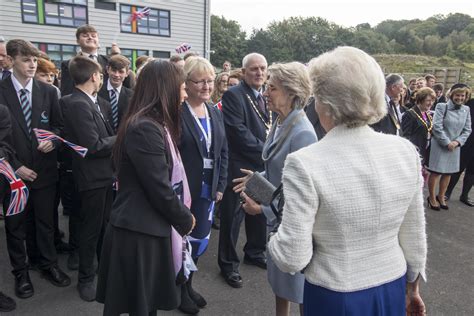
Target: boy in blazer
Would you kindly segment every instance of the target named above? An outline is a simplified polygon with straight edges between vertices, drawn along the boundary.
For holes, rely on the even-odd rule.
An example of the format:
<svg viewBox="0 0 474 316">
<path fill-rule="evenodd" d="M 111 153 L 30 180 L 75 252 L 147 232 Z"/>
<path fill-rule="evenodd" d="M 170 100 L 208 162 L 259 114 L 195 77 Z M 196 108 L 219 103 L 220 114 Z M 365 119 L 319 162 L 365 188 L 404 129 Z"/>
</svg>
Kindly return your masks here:
<svg viewBox="0 0 474 316">
<path fill-rule="evenodd" d="M 129 101 L 134 91 L 122 85 L 127 76 L 128 76 L 130 63 L 128 59 L 121 55 L 114 55 L 109 60 L 109 62 L 106 68 L 107 70 L 108 78 L 99 92 L 99 96 L 109 102 L 111 107 L 111 125 L 115 133 L 116 133 L 122 119 L 125 115 L 127 111 Z"/>
<path fill-rule="evenodd" d="M 86 24 L 77 28 L 76 33 L 76 40 L 81 49 L 78 55 L 87 57 L 95 61 L 101 65 L 105 81 L 108 76 L 106 71 L 106 67 L 109 61 L 108 57 L 97 52 L 100 46 L 99 41 L 99 36 L 97 30 L 91 25 Z M 74 85 L 73 76 L 70 72 L 69 64 L 71 60 L 66 60 L 61 63 L 61 84 L 60 88 L 62 97 L 72 93 L 74 89 Z M 129 78 L 125 80 L 125 86 L 132 87 Z"/>
<path fill-rule="evenodd" d="M 60 134 L 62 127 L 62 119 L 58 104 L 57 91 L 51 86 L 38 81 L 33 78 L 36 71 L 38 51 L 31 43 L 18 39 L 12 39 L 7 44 L 7 55 L 12 64 L 13 74 L 8 78 L 0 82 L 0 103 L 7 106 L 12 118 L 12 128 L 9 142 L 15 153 L 11 156 L 10 163 L 18 176 L 22 178 L 28 187 L 30 194 L 25 210 L 19 214 L 6 218 L 7 246 L 15 278 L 15 292 L 18 297 L 23 298 L 31 297 L 34 293 L 33 287 L 28 272 L 28 267 L 33 265 L 40 269 L 44 277 L 54 285 L 62 287 L 70 285 L 70 278 L 58 267 L 56 250 L 54 244 L 54 223 L 53 214 L 56 189 L 57 173 L 57 156 L 56 149 L 60 144 L 55 141 L 37 141 L 33 129 L 38 128 L 51 131 L 56 134 Z M 4 199 L 9 201 L 9 196 Z M 29 259 L 27 264 L 27 255 Z"/>
<path fill-rule="evenodd" d="M 102 84 L 102 70 L 100 65 L 88 57 L 76 56 L 69 62 L 69 69 L 75 83 L 75 88 L 71 94 L 61 98 L 61 104 L 65 121 L 65 131 L 70 141 L 88 149 L 87 155 L 83 158 L 78 155 L 73 155 L 73 176 L 80 195 L 81 205 L 79 231 L 79 269 L 77 289 L 81 298 L 86 301 L 91 301 L 95 300 L 96 291 L 93 282 L 95 276 L 94 259 L 96 252 L 99 256 L 101 249 L 101 242 L 105 227 L 109 217 L 112 201 L 112 186 L 114 179 L 110 156 L 116 137 L 108 121 L 107 105 L 100 106 L 97 100 L 97 94 Z"/>
</svg>

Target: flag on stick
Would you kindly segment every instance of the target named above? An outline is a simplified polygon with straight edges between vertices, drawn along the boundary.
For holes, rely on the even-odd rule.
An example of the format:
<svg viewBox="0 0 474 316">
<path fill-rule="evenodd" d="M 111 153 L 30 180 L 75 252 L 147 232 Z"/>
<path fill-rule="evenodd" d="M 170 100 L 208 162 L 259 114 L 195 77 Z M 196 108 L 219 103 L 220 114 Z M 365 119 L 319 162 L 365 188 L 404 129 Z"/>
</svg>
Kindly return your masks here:
<svg viewBox="0 0 474 316">
<path fill-rule="evenodd" d="M 149 15 L 150 13 L 150 8 L 146 7 L 138 11 L 133 12 L 129 18 L 126 22 L 126 24 L 139 20 Z"/>
<path fill-rule="evenodd" d="M 180 45 L 175 48 L 176 53 L 181 54 L 179 53 L 183 53 L 191 49 L 191 45 L 187 44 L 188 43 L 184 43 Z"/>
<path fill-rule="evenodd" d="M 38 141 L 46 141 L 50 140 L 51 141 L 56 140 L 60 141 L 64 143 L 71 148 L 76 152 L 82 157 L 84 158 L 86 156 L 88 149 L 84 147 L 75 144 L 64 139 L 49 131 L 35 128 L 34 127 L 34 131 Z"/>
</svg>

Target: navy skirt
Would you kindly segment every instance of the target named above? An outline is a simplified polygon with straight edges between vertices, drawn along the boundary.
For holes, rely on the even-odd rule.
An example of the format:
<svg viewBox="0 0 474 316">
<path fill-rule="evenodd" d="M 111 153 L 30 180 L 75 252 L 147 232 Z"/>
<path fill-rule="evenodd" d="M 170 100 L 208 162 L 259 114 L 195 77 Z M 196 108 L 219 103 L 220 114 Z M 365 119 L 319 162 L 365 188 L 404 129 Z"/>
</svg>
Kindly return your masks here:
<svg viewBox="0 0 474 316">
<path fill-rule="evenodd" d="M 405 301 L 406 275 L 396 280 L 376 287 L 363 290 L 351 292 L 340 292 L 332 291 L 305 281 L 304 294 L 304 315 L 329 315 L 333 316 L 342 315 L 361 315 L 359 316 L 374 315 L 384 316 L 393 315 L 405 315 Z"/>
</svg>

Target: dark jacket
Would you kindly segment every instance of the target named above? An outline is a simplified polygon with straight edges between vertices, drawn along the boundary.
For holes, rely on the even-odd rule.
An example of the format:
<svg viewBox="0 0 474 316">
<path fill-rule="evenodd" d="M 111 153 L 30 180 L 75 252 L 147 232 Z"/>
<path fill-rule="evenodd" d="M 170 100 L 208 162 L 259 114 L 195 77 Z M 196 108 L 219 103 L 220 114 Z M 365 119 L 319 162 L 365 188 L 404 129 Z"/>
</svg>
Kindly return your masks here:
<svg viewBox="0 0 474 316">
<path fill-rule="evenodd" d="M 192 217 L 190 211 L 180 200 L 171 187 L 168 155 L 162 132 L 157 123 L 145 118 L 142 118 L 128 127 L 122 146 L 122 155 L 119 167 L 118 177 L 120 188 L 114 202 L 110 218 L 110 225 L 158 237 L 169 237 L 171 231 L 170 224 L 183 236 L 190 231 L 192 224 Z"/>
<path fill-rule="evenodd" d="M 118 123 L 120 127 L 120 125 L 127 112 L 128 108 L 129 102 L 133 94 L 133 90 L 128 88 L 124 86 L 122 86 L 119 96 L 118 101 Z M 107 89 L 107 81 L 105 81 L 101 89 L 98 94 L 101 98 L 105 99 L 106 101 L 110 103 L 110 94 L 108 90 Z M 110 121 L 111 124 L 114 121 Z M 113 126 L 113 124 L 110 125 Z"/>
<path fill-rule="evenodd" d="M 228 142 L 229 154 L 228 183 L 231 184 L 232 179 L 242 176 L 240 168 L 256 171 L 263 171 L 262 151 L 267 135 L 267 129 L 264 122 L 269 123 L 270 121 L 269 112 L 262 113 L 258 107 L 254 92 L 243 80 L 239 85 L 232 87 L 223 94 L 222 101 L 222 110 L 224 118 L 225 128 Z"/>
<path fill-rule="evenodd" d="M 31 133 L 29 133 L 19 99 L 13 84 L 11 76 L 0 82 L 0 103 L 7 106 L 11 114 L 12 132 L 10 140 L 10 145 L 14 150 L 16 154 L 11 157 L 10 163 L 15 170 L 23 165 L 39 174 L 34 182 L 24 182 L 29 186 L 36 189 L 48 186 L 56 182 L 58 178 L 57 167 L 57 149 L 61 143 L 57 141 L 53 141 L 56 149 L 48 153 L 43 153 L 37 150 L 38 142 L 33 131 L 33 127 L 50 131 L 60 136 L 63 125 L 63 122 L 58 102 L 58 96 L 55 88 L 42 82 L 33 79 L 32 92 L 32 106 Z"/>
<path fill-rule="evenodd" d="M 179 147 L 180 152 L 186 172 L 188 182 L 191 194 L 193 200 L 200 197 L 201 192 L 203 169 L 203 159 L 206 158 L 205 152 L 201 145 L 199 128 L 187 105 L 183 102 L 182 119 L 182 132 Z M 212 137 L 212 150 L 214 162 L 212 186 L 212 190 L 211 195 L 214 200 L 216 197 L 216 192 L 224 192 L 226 185 L 227 178 L 228 156 L 227 142 L 222 114 L 219 109 L 206 105 L 210 118 Z"/>
<path fill-rule="evenodd" d="M 317 139 L 320 140 L 326 135 L 326 132 L 322 126 L 320 122 L 319 116 L 315 108 L 315 98 L 311 97 L 306 107 L 305 108 L 305 112 L 307 116 L 307 117 L 311 123 L 317 136 Z"/>
<path fill-rule="evenodd" d="M 426 149 L 428 142 L 428 131 L 426 127 L 420 120 L 417 116 L 422 117 L 421 112 L 417 106 L 415 106 L 406 112 L 403 117 L 401 127 L 402 125 L 403 135 L 406 138 L 417 147 L 420 154 L 425 161 L 427 153 Z M 430 116 L 430 120 L 427 123 L 428 128 L 432 128 L 432 116 L 428 113 L 426 114 Z"/>
<path fill-rule="evenodd" d="M 8 161 L 10 161 L 14 155 L 14 150 L 10 144 L 12 143 L 11 139 L 12 135 L 12 126 L 10 114 L 8 108 L 0 103 L 0 158 L 4 158 Z"/>
<path fill-rule="evenodd" d="M 110 126 L 107 119 L 110 115 L 110 108 L 101 103 L 101 114 L 91 99 L 85 93 L 80 90 L 75 88 L 72 94 L 63 97 L 60 101 L 65 121 L 65 133 L 70 141 L 78 145 L 88 148 L 87 156 L 83 158 L 77 154 L 73 154 L 73 173 L 79 191 L 91 190 L 113 184 L 113 172 L 111 160 L 111 152 L 116 139 Z"/>
<path fill-rule="evenodd" d="M 465 143 L 461 148 L 461 162 L 463 166 L 467 166 L 474 157 L 474 133 L 473 131 L 468 138 Z M 466 106 L 468 106 L 470 110 L 471 120 L 471 127 L 474 132 L 474 97 L 466 103 Z"/>
</svg>

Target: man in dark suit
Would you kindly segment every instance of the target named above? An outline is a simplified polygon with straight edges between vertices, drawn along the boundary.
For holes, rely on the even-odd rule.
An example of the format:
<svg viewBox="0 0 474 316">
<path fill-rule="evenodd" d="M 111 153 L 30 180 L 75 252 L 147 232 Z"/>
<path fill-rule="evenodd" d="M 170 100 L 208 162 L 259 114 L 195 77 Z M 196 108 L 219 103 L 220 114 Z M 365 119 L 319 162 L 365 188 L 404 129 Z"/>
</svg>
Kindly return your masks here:
<svg viewBox="0 0 474 316">
<path fill-rule="evenodd" d="M 231 88 L 225 92 L 222 99 L 224 120 L 229 150 L 228 185 L 225 191 L 221 207 L 221 225 L 219 237 L 219 245 L 218 262 L 223 276 L 228 284 L 234 287 L 242 287 L 242 279 L 239 273 L 239 260 L 236 250 L 236 245 L 242 220 L 245 219 L 247 242 L 244 248 L 244 263 L 251 264 L 266 269 L 266 258 L 264 253 L 266 245 L 266 220 L 262 214 L 254 216 L 246 215 L 241 208 L 238 195 L 232 191 L 232 179 L 242 177 L 241 169 L 260 171 L 264 170 L 263 162 L 261 157 L 263 146 L 272 123 L 271 113 L 267 110 L 265 101 L 262 95 L 262 89 L 267 75 L 267 63 L 265 57 L 259 54 L 253 53 L 243 57 L 243 72 L 244 78 L 239 85 Z"/>
<path fill-rule="evenodd" d="M 94 260 L 96 253 L 100 254 L 102 238 L 106 223 L 109 217 L 112 201 L 113 172 L 110 157 L 116 137 L 107 119 L 110 114 L 105 112 L 110 109 L 97 103 L 97 94 L 102 84 L 102 73 L 101 66 L 89 58 L 81 56 L 75 56 L 69 64 L 70 72 L 76 85 L 73 93 L 61 99 L 61 106 L 64 114 L 65 124 L 65 131 L 71 142 L 89 149 L 85 159 L 75 154 L 73 158 L 73 171 L 74 179 L 79 191 L 81 203 L 81 221 L 79 231 L 79 262 L 78 289 L 80 297 L 86 301 L 94 301 L 96 292 L 93 283 L 95 275 Z"/>
<path fill-rule="evenodd" d="M 130 62 L 126 57 L 119 55 L 114 55 L 109 60 L 107 67 L 108 80 L 103 85 L 98 95 L 110 103 L 112 116 L 111 119 L 111 125 L 115 132 L 117 132 L 119 126 L 128 109 L 128 103 L 133 93 L 131 89 L 123 86 L 124 81 L 128 75 Z"/>
<path fill-rule="evenodd" d="M 389 74 L 386 78 L 386 93 L 385 98 L 387 106 L 387 115 L 378 122 L 370 126 L 376 131 L 384 133 L 386 134 L 399 135 L 401 136 L 402 132 L 401 127 L 401 113 L 398 105 L 395 104 L 394 100 L 397 100 L 403 88 L 403 84 L 404 80 L 400 75 L 396 74 Z"/>
<path fill-rule="evenodd" d="M 106 67 L 108 63 L 108 57 L 98 53 L 99 46 L 99 35 L 95 28 L 91 25 L 86 24 L 77 28 L 76 33 L 76 40 L 81 49 L 78 55 L 87 57 L 99 63 L 102 68 L 104 79 L 105 82 L 108 76 L 106 71 Z M 72 93 L 74 88 L 74 83 L 70 72 L 69 65 L 70 60 L 61 62 L 61 83 L 60 88 L 62 97 Z M 124 85 L 127 87 L 131 87 L 129 80 L 125 80 Z"/>
<path fill-rule="evenodd" d="M 6 42 L 2 39 L 4 38 L 0 38 L 0 81 L 5 79 L 9 77 L 11 74 L 11 63 L 10 63 L 8 58 L 7 57 L 6 46 Z"/>
<path fill-rule="evenodd" d="M 36 70 L 38 51 L 32 44 L 23 40 L 15 39 L 7 42 L 7 54 L 13 65 L 13 75 L 0 82 L 0 103 L 8 107 L 12 117 L 12 134 L 10 140 L 10 146 L 16 151 L 10 162 L 15 171 L 26 183 L 30 192 L 29 198 L 24 212 L 6 218 L 7 246 L 15 278 L 15 292 L 18 297 L 27 298 L 34 294 L 33 286 L 29 277 L 26 257 L 28 253 L 29 264 L 37 266 L 41 271 L 44 277 L 56 286 L 66 286 L 70 285 L 70 278 L 57 266 L 57 255 L 54 243 L 54 226 L 53 211 L 56 188 L 57 175 L 57 156 L 56 149 L 60 143 L 56 141 L 46 141 L 38 142 L 33 131 L 34 128 L 49 130 L 56 134 L 60 134 L 62 127 L 62 119 L 58 104 L 57 93 L 53 87 L 33 79 Z M 8 195 L 4 200 L 9 200 Z M 24 244 L 26 240 L 26 250 Z"/>
</svg>

